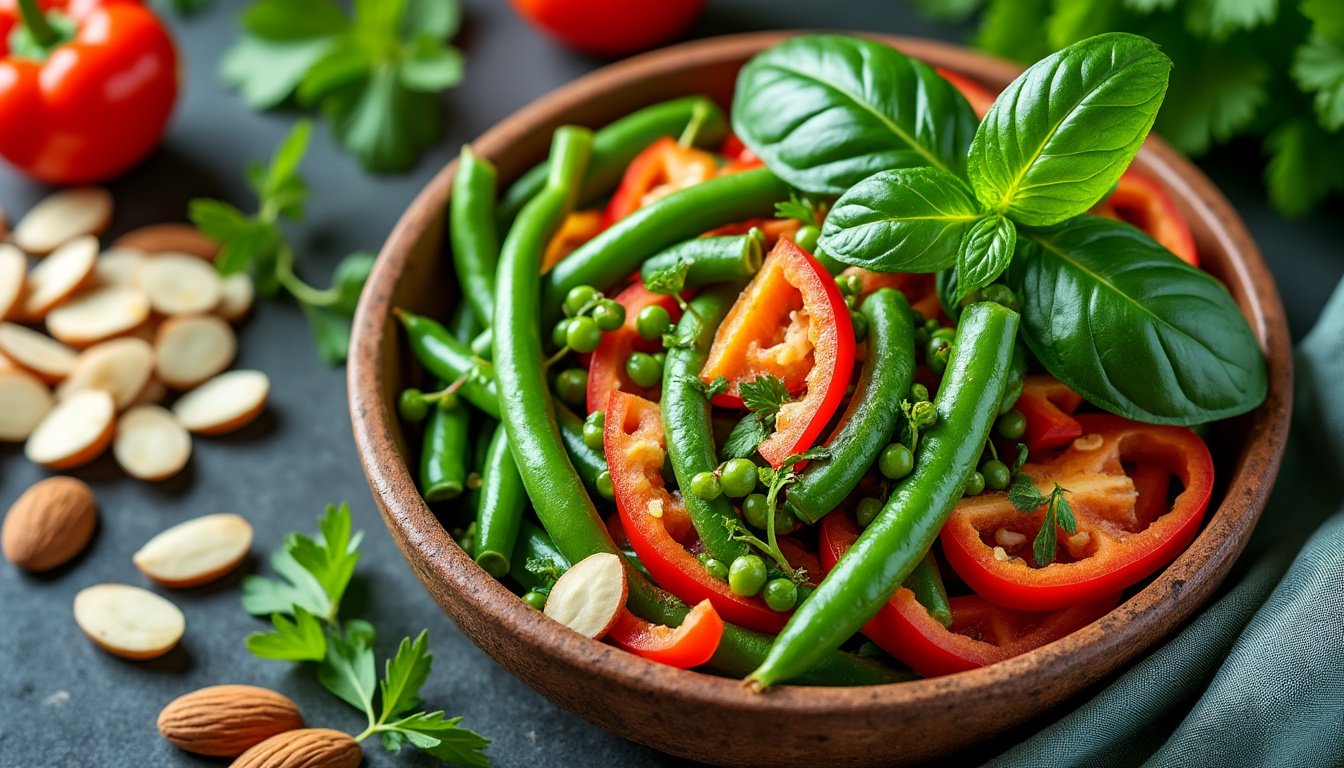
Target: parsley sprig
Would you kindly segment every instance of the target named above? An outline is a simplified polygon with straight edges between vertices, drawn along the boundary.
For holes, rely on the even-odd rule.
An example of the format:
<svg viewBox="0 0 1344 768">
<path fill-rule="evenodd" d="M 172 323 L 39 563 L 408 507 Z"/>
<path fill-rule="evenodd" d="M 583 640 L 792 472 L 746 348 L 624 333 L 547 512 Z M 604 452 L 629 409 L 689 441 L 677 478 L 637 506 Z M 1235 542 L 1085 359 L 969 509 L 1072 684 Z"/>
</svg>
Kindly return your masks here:
<svg viewBox="0 0 1344 768">
<path fill-rule="evenodd" d="M 781 492 L 800 478 L 795 466 L 802 462 L 830 458 L 830 452 L 823 447 L 817 447 L 788 456 L 777 470 L 771 467 L 758 467 L 761 480 L 767 487 L 767 513 L 766 540 L 751 532 L 736 516 L 726 519 L 725 524 L 732 539 L 744 542 L 773 560 L 782 575 L 799 585 L 807 584 L 808 576 L 805 570 L 793 567 L 779 547 L 776 526 L 776 516 Z"/>
<path fill-rule="evenodd" d="M 1024 514 L 1031 514 L 1043 507 L 1047 507 L 1045 515 L 1033 545 L 1033 555 L 1038 567 L 1043 567 L 1053 562 L 1057 543 L 1057 528 L 1061 528 L 1071 535 L 1077 531 L 1076 519 L 1066 496 L 1068 490 L 1055 483 L 1049 495 L 1042 494 L 1031 477 L 1023 473 L 1018 473 L 1009 488 L 1008 497 L 1013 506 Z"/>
<path fill-rule="evenodd" d="M 682 310 L 694 316 L 699 320 L 699 315 L 680 294 L 685 288 L 691 264 L 684 259 L 678 259 L 675 264 L 662 269 L 652 271 L 643 281 L 646 289 L 652 293 L 660 295 L 668 295 L 674 298 Z"/>
<path fill-rule="evenodd" d="M 331 365 L 344 362 L 348 353 L 350 322 L 376 256 L 363 251 L 349 255 L 337 265 L 329 288 L 319 290 L 300 279 L 295 272 L 296 255 L 281 229 L 281 220 L 300 222 L 310 190 L 299 171 L 311 133 L 311 124 L 305 121 L 299 122 L 275 152 L 268 167 L 253 163 L 247 170 L 248 181 L 259 199 L 256 213 L 249 215 L 235 206 L 220 200 L 201 198 L 190 201 L 189 216 L 203 233 L 220 243 L 221 249 L 215 264 L 222 274 L 249 272 L 261 294 L 273 297 L 283 290 L 298 300 L 312 327 L 319 356 Z"/>
<path fill-rule="evenodd" d="M 366 715 L 367 727 L 354 738 L 361 742 L 376 733 L 387 751 L 397 752 L 408 742 L 434 757 L 462 766 L 482 768 L 490 763 L 484 752 L 490 740 L 460 726 L 460 718 L 447 718 L 442 711 L 418 711 L 423 703 L 418 695 L 433 666 L 426 632 L 402 640 L 394 656 L 386 661 L 381 681 L 377 678 L 374 648 L 376 633 L 371 624 L 360 619 L 340 620 L 340 604 L 360 557 L 358 547 L 363 534 L 352 533 L 349 505 L 329 506 L 319 522 L 319 533 L 313 537 L 297 532 L 286 537 L 283 548 L 272 555 L 271 564 L 280 579 L 249 576 L 243 582 L 243 607 L 252 615 L 269 615 L 276 631 L 254 633 L 245 640 L 249 651 L 261 658 L 316 663 L 318 680 L 327 690 Z"/>
<path fill-rule="evenodd" d="M 821 210 L 819 204 L 805 196 L 800 196 L 792 192 L 788 201 L 775 203 L 775 213 L 777 217 L 785 219 L 794 219 L 800 221 L 805 225 L 817 225 L 821 220 Z"/>
<path fill-rule="evenodd" d="M 776 417 L 780 408 L 792 399 L 783 381 L 771 374 L 762 374 L 753 380 L 739 384 L 739 392 L 744 404 L 750 412 L 741 419 L 728 436 L 720 450 L 720 459 L 743 458 L 751 455 L 763 441 L 767 439 L 774 430 Z"/>
</svg>

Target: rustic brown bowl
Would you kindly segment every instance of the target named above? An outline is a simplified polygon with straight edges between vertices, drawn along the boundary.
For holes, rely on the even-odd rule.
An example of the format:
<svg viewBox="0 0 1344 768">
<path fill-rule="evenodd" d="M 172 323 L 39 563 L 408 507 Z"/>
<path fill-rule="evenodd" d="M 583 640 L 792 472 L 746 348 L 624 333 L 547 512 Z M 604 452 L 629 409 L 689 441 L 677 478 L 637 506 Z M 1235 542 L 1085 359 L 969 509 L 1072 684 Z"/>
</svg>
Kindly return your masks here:
<svg viewBox="0 0 1344 768">
<path fill-rule="evenodd" d="M 1174 563 L 1110 614 L 1060 641 L 1000 664 L 946 677 L 873 687 L 781 688 L 762 695 L 747 692 L 738 681 L 661 666 L 560 628 L 485 573 L 455 543 L 417 493 L 394 403 L 400 389 L 424 377 L 414 366 L 390 312 L 394 306 L 446 318 L 456 298 L 444 235 L 444 213 L 455 168 L 451 163 L 416 198 L 384 246 L 357 311 L 349 370 L 349 390 L 355 440 L 369 481 L 390 532 L 423 584 L 464 633 L 513 674 L 558 704 L 607 730 L 666 752 L 723 765 L 866 765 L 908 763 L 950 754 L 1030 721 L 1124 667 L 1172 633 L 1208 599 L 1245 545 L 1270 492 L 1287 436 L 1291 399 L 1290 341 L 1280 300 L 1269 272 L 1238 215 L 1202 172 L 1156 139 L 1139 154 L 1138 166 L 1167 184 L 1193 228 L 1205 267 L 1226 283 L 1252 327 L 1268 360 L 1269 396 L 1256 412 L 1224 424 L 1209 438 L 1219 459 L 1221 499 L 1198 538 Z M 751 56 L 794 33 L 770 32 L 706 40 L 664 49 L 604 68 L 548 95 L 501 122 L 472 145 L 494 163 L 507 183 L 545 156 L 552 130 L 567 122 L 597 127 L 649 103 L 692 93 L 706 93 L 727 105 L 739 67 Z M 878 38 L 935 65 L 962 72 L 996 90 L 1017 75 L 1016 67 L 947 44 L 896 37 Z"/>
</svg>

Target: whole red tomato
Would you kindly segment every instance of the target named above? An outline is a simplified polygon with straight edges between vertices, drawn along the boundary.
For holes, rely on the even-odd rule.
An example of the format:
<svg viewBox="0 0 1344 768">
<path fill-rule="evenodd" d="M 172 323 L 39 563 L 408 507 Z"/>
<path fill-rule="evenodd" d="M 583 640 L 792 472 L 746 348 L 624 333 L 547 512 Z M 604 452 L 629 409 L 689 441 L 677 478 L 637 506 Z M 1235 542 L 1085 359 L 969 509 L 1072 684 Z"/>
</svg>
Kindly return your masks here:
<svg viewBox="0 0 1344 768">
<path fill-rule="evenodd" d="M 516 9 L 536 27 L 569 46 L 588 53 L 606 56 L 617 56 L 652 47 L 673 37 L 687 28 L 703 8 L 704 0 L 511 0 Z"/>
</svg>

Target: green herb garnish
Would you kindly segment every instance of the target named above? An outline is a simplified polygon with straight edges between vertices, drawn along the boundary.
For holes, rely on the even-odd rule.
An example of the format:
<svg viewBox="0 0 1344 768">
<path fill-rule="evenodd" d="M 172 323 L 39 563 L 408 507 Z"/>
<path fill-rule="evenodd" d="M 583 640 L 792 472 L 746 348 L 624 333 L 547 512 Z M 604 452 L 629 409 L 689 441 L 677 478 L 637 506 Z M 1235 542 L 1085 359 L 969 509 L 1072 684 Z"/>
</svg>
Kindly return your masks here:
<svg viewBox="0 0 1344 768">
<path fill-rule="evenodd" d="M 1066 496 L 1068 491 L 1056 483 L 1048 496 L 1041 494 L 1032 479 L 1025 474 L 1017 474 L 1009 489 L 1008 497 L 1013 506 L 1024 514 L 1031 514 L 1045 505 L 1046 513 L 1033 545 L 1034 560 L 1039 568 L 1053 563 L 1057 542 L 1057 528 L 1063 528 L 1069 535 L 1077 531 L 1076 519 Z"/>
</svg>

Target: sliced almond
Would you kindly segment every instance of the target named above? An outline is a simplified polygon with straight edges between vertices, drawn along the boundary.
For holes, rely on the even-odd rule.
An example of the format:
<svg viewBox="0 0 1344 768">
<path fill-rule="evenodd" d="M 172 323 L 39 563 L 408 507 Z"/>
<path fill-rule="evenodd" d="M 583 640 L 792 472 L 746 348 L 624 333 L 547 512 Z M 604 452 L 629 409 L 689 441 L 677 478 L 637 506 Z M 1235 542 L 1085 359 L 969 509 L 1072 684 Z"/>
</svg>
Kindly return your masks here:
<svg viewBox="0 0 1344 768">
<path fill-rule="evenodd" d="M 253 527 L 241 516 L 234 514 L 213 514 L 186 521 L 163 531 L 149 540 L 132 558 L 135 565 L 145 576 L 162 585 L 177 588 L 194 587 L 213 581 L 235 569 L 243 560 L 250 549 L 253 537 Z"/>
<path fill-rule="evenodd" d="M 22 249 L 33 254 L 48 254 L 73 239 L 86 235 L 98 235 L 105 231 L 110 223 L 113 209 L 113 198 L 107 190 L 95 187 L 67 189 L 54 193 L 38 203 L 17 223 L 12 235 L 13 242 Z"/>
<path fill-rule="evenodd" d="M 226 369 L 235 357 L 237 346 L 236 337 L 231 326 L 224 319 L 211 315 L 171 317 L 160 326 L 156 337 L 155 350 L 157 359 L 155 372 L 159 380 L 171 387 L 181 390 L 190 389 Z"/>
<path fill-rule="evenodd" d="M 75 367 L 57 389 L 57 398 L 63 398 L 74 392 L 91 389 L 100 389 L 110 393 L 118 410 L 129 407 L 146 385 L 153 370 L 155 358 L 153 349 L 147 342 L 136 338 L 120 338 L 103 342 L 90 347 L 81 353 Z"/>
<path fill-rule="evenodd" d="M 0 354 L 0 372 L 15 370 L 18 370 L 18 367 L 2 354 Z"/>
<path fill-rule="evenodd" d="M 167 653 L 177 645 L 185 631 L 185 617 L 177 606 L 161 596 L 142 588 L 120 584 L 101 584 L 81 590 L 74 599 L 74 617 L 79 627 L 96 645 L 109 653 L 126 659 L 141 660 L 156 658 Z"/>
<path fill-rule="evenodd" d="M 166 253 L 148 258 L 138 273 L 138 283 L 148 296 L 151 306 L 157 311 L 166 315 L 196 314 L 211 311 L 220 301 L 220 281 L 218 273 L 211 264 L 193 256 L 176 253 Z"/>
<path fill-rule="evenodd" d="M 190 255 L 203 260 L 213 261 L 220 250 L 219 244 L 192 225 L 183 223 L 162 223 L 139 228 L 119 237 L 113 244 L 118 247 L 134 248 L 151 255 L 163 253 L 178 253 Z"/>
<path fill-rule="evenodd" d="M 168 391 L 165 385 L 156 379 L 151 378 L 137 396 L 132 405 L 137 405 L 156 404 L 160 403 L 166 398 Z"/>
<path fill-rule="evenodd" d="M 52 469 L 67 469 L 89 463 L 103 453 L 112 439 L 115 416 L 115 406 L 111 395 L 101 390 L 85 390 L 71 395 L 56 405 L 36 427 L 26 442 L 25 454 L 30 461 Z"/>
<path fill-rule="evenodd" d="M 625 570 L 618 555 L 609 553 L 595 553 L 575 564 L 555 582 L 545 603 L 544 614 L 581 634 L 596 639 L 602 638 L 616 622 L 627 599 L 628 587 Z"/>
<path fill-rule="evenodd" d="M 27 320 L 40 320 L 54 307 L 89 282 L 94 270 L 98 252 L 98 240 L 91 236 L 83 236 L 64 244 L 30 270 L 18 313 Z"/>
<path fill-rule="evenodd" d="M 28 271 L 26 255 L 14 246 L 0 242 L 0 319 L 7 317 L 18 304 L 24 288 Z"/>
<path fill-rule="evenodd" d="M 173 411 L 185 427 L 193 433 L 208 435 L 224 434 L 241 428 L 256 418 L 264 408 L 269 391 L 269 379 L 263 372 L 248 370 L 236 370 L 219 375 L 182 396 L 173 406 Z"/>
<path fill-rule="evenodd" d="M 150 481 L 161 481 L 173 476 L 184 468 L 191 455 L 191 436 L 171 412 L 159 405 L 147 404 L 134 406 L 119 418 L 113 441 L 113 454 L 121 468 L 134 478 Z"/>
<path fill-rule="evenodd" d="M 115 247 L 103 252 L 95 265 L 95 279 L 99 285 L 110 285 L 132 287 L 138 287 L 138 273 L 147 257 L 144 252 L 131 248 Z"/>
<path fill-rule="evenodd" d="M 97 504 L 92 491 L 86 483 L 71 477 L 51 477 L 34 484 L 17 499 L 6 514 L 1 535 L 5 557 L 19 567 L 34 572 L 46 571 L 68 562 L 81 552 L 92 538 L 97 522 Z"/>
<path fill-rule="evenodd" d="M 0 323 L 0 352 L 17 366 L 30 372 L 48 383 L 58 382 L 70 373 L 78 360 L 78 353 L 65 345 L 37 331 L 11 323 Z"/>
<path fill-rule="evenodd" d="M 58 339 L 74 346 L 86 346 L 110 338 L 132 332 L 149 318 L 150 304 L 145 294 L 140 290 L 119 286 L 103 286 L 78 294 L 51 311 L 46 318 L 47 329 Z"/>
<path fill-rule="evenodd" d="M 231 322 L 237 322 L 246 316 L 252 307 L 255 295 L 255 290 L 251 277 L 245 273 L 235 273 L 222 277 L 221 281 L 220 302 L 214 309 L 215 314 Z"/>
<path fill-rule="evenodd" d="M 0 442 L 20 442 L 26 440 L 37 425 L 52 409 L 53 399 L 47 386 L 29 373 L 17 370 L 0 372 Z"/>
</svg>

